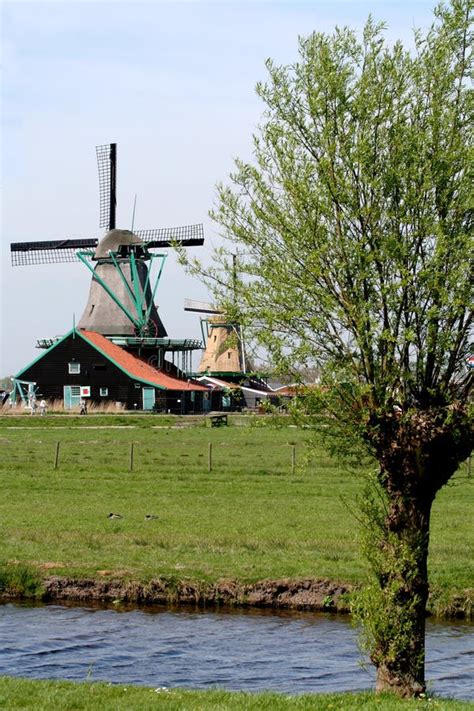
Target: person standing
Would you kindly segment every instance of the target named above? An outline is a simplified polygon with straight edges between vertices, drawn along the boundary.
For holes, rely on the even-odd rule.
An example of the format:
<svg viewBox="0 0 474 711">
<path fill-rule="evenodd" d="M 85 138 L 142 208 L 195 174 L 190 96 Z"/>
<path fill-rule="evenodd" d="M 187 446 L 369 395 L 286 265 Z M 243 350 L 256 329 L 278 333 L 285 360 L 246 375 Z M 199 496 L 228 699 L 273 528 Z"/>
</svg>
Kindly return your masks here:
<svg viewBox="0 0 474 711">
<path fill-rule="evenodd" d="M 33 394 L 31 397 L 30 395 L 30 400 L 31 416 L 34 416 L 36 413 L 37 405 L 36 401 L 36 398 Z"/>
</svg>

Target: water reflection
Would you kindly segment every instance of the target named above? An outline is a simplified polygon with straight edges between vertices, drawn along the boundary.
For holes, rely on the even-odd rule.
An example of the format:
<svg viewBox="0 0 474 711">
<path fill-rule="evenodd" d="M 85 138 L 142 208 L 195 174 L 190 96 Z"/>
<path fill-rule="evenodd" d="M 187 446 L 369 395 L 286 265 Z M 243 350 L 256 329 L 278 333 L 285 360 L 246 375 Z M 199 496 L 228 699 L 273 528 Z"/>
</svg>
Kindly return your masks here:
<svg viewBox="0 0 474 711">
<path fill-rule="evenodd" d="M 84 680 L 88 678 L 113 682 L 173 687 L 204 688 L 219 686 L 227 689 L 255 691 L 267 689 L 290 693 L 360 690 L 374 686 L 374 674 L 371 667 L 362 668 L 355 632 L 347 618 L 309 613 L 251 611 L 247 610 L 219 612 L 154 608 L 121 610 L 106 608 L 57 605 L 7 605 L 0 606 L 0 674 L 37 678 Z M 433 691 L 440 695 L 463 699 L 474 699 L 474 626 L 465 623 L 439 624 L 428 622 L 427 637 L 427 675 Z"/>
</svg>

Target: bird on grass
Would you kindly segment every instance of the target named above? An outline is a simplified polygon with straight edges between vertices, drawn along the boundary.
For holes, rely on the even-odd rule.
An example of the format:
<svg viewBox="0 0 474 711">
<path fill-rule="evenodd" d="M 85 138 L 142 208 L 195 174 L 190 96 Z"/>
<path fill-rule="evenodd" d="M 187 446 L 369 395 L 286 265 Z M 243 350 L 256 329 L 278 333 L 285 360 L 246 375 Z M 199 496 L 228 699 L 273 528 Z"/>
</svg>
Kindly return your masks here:
<svg viewBox="0 0 474 711">
<path fill-rule="evenodd" d="M 111 519 L 122 519 L 123 517 L 123 516 L 117 513 L 109 513 L 108 518 Z"/>
<path fill-rule="evenodd" d="M 158 516 L 152 514 L 148 514 L 146 515 L 145 516 L 145 520 L 157 520 L 158 518 Z"/>
</svg>

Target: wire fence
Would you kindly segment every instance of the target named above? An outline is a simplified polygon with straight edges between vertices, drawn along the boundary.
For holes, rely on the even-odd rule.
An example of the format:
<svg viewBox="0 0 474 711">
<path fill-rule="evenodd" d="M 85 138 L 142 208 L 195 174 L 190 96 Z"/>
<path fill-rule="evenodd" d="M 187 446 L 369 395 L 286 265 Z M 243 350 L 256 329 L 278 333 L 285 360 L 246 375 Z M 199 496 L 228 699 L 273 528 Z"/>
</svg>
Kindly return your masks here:
<svg viewBox="0 0 474 711">
<path fill-rule="evenodd" d="M 203 438 L 199 444 L 190 446 L 186 443 L 169 446 L 161 441 L 154 446 L 131 438 L 105 442 L 101 441 L 75 441 L 59 437 L 54 441 L 30 441 L 20 448 L 17 444 L 2 442 L 0 468 L 13 473 L 20 470 L 38 473 L 45 470 L 86 471 L 101 473 L 127 471 L 156 471 L 173 473 L 187 472 L 222 472 L 240 474 L 295 474 L 307 461 L 307 448 L 302 444 L 287 443 L 274 445 L 254 441 L 238 442 L 214 442 Z"/>
</svg>

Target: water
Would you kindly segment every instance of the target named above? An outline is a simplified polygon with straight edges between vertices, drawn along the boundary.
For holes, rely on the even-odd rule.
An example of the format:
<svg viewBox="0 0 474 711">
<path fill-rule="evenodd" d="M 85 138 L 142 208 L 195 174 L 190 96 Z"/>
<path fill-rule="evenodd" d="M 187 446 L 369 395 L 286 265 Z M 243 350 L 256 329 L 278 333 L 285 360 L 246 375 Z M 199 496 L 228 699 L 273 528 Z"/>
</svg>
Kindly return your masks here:
<svg viewBox="0 0 474 711">
<path fill-rule="evenodd" d="M 216 686 L 231 690 L 271 690 L 290 693 L 360 690 L 374 687 L 373 667 L 362 668 L 354 630 L 346 618 L 310 613 L 271 613 L 259 611 L 218 612 L 157 609 L 119 611 L 115 609 L 52 605 L 32 606 L 8 604 L 0 606 L 0 674 L 42 679 L 94 680 L 143 685 L 203 689 Z M 427 675 L 431 690 L 439 695 L 474 700 L 474 626 L 465 623 L 439 624 L 427 623 Z"/>
</svg>

